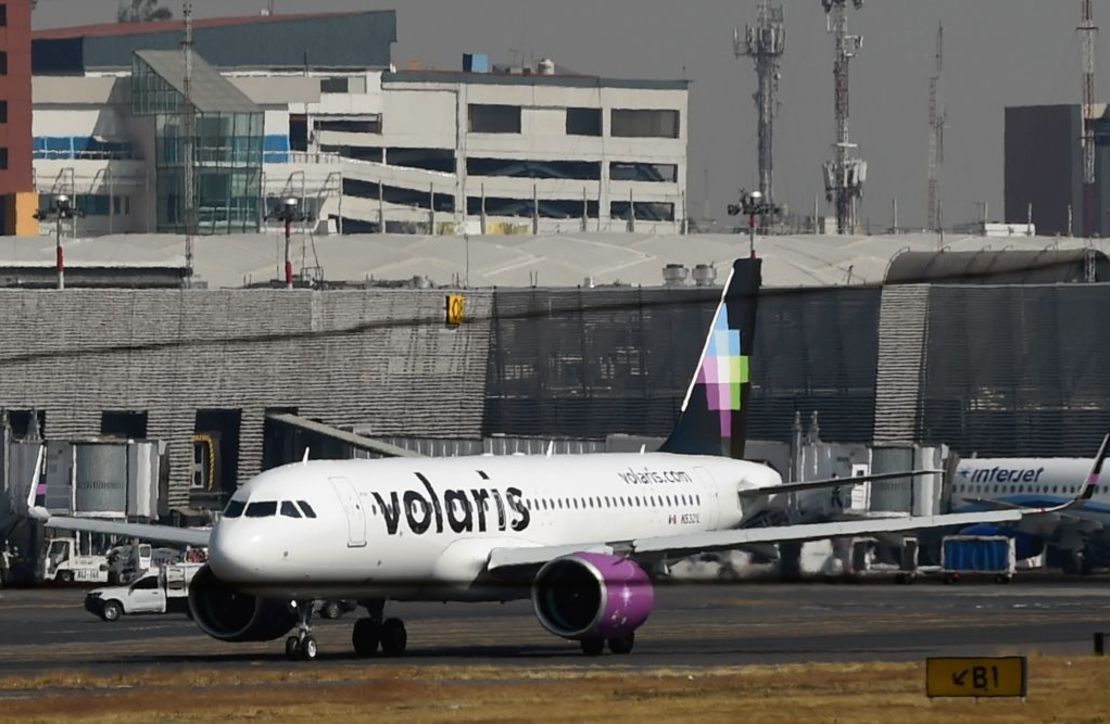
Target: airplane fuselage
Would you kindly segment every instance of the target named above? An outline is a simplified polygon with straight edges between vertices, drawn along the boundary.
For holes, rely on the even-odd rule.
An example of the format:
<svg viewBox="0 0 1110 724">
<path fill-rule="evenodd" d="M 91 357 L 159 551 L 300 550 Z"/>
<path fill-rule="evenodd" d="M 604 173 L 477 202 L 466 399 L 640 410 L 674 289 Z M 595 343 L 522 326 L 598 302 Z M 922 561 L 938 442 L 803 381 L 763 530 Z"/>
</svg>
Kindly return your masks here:
<svg viewBox="0 0 1110 724">
<path fill-rule="evenodd" d="M 961 460 L 953 478 L 951 490 L 951 509 L 956 512 L 984 509 L 981 501 L 995 501 L 1009 506 L 1034 508 L 1056 506 L 1073 499 L 1086 479 L 1093 462 L 1091 458 L 971 458 Z M 1110 485 L 1096 485 L 1093 495 L 1069 512 L 1069 520 L 1086 522 L 1090 533 L 1110 525 Z M 1049 539 L 1059 538 L 1061 525 L 1074 525 L 1054 516 L 1022 521 L 1021 530 Z"/>
<path fill-rule="evenodd" d="M 565 545 L 573 547 L 645 537 L 736 528 L 746 517 L 737 492 L 742 489 L 773 486 L 781 482 L 776 472 L 761 464 L 715 457 L 649 453 L 538 457 L 528 456 L 320 461 L 291 464 L 260 474 L 235 493 L 227 515 L 214 527 L 210 549 L 212 569 L 224 580 L 246 590 L 296 598 L 386 596 L 390 598 L 473 599 L 527 597 L 527 590 L 509 591 L 481 579 L 493 548 Z"/>
</svg>

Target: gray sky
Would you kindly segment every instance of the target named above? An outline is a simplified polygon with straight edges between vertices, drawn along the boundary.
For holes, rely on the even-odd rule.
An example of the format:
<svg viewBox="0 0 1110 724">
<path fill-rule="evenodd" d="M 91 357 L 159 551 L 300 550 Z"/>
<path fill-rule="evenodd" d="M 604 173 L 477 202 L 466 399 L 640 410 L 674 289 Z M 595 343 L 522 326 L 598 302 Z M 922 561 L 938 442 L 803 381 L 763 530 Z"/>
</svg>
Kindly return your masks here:
<svg viewBox="0 0 1110 724">
<path fill-rule="evenodd" d="M 1080 95 L 1078 23 L 1080 0 L 869 0 L 861 11 L 850 11 L 850 28 L 864 36 L 863 50 L 852 66 L 852 134 L 870 168 L 861 215 L 879 228 L 889 225 L 891 198 L 898 196 L 902 224 L 923 224 L 926 188 L 928 79 L 932 71 L 937 21 L 945 23 L 945 74 L 943 98 L 948 116 L 942 196 L 946 224 L 976 218 L 975 202 L 988 201 L 995 219 L 1002 213 L 1002 152 L 1003 108 L 1008 105 L 1078 102 Z M 486 52 L 497 62 L 512 61 L 512 49 L 521 50 L 526 58 L 546 56 L 575 71 L 619 77 L 690 78 L 690 205 L 701 214 L 708 169 L 710 211 L 719 218 L 740 185 L 752 186 L 756 175 L 756 115 L 750 98 L 756 87 L 751 62 L 732 57 L 731 26 L 754 19 L 756 0 L 392 0 L 276 0 L 277 12 L 396 8 L 399 29 L 393 58 L 399 67 L 416 58 L 429 67 L 459 68 L 463 51 Z M 782 113 L 776 135 L 776 183 L 779 199 L 800 211 L 808 211 L 819 193 L 826 214 L 820 170 L 833 140 L 831 46 L 819 0 L 784 0 L 788 37 L 782 75 Z M 117 0 L 39 0 L 36 28 L 114 20 Z M 193 0 L 198 17 L 255 13 L 266 0 Z M 1110 28 L 1110 2 L 1096 1 L 1096 19 Z M 1107 97 L 1110 72 L 1103 72 L 1096 83 L 1099 98 Z M 1105 32 L 1099 41 L 1099 58 L 1108 59 Z M 178 0 L 163 1 L 179 14 Z"/>
</svg>

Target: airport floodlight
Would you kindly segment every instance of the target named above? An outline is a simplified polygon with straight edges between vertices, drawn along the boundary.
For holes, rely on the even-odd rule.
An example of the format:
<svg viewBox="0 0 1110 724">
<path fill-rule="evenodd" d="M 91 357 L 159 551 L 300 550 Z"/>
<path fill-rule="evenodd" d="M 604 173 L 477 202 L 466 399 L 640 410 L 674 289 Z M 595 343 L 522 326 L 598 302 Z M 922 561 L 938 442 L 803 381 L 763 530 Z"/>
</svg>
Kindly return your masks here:
<svg viewBox="0 0 1110 724">
<path fill-rule="evenodd" d="M 766 200 L 762 192 L 758 190 L 748 191 L 741 189 L 739 196 L 739 203 L 728 205 L 728 214 L 733 216 L 744 214 L 749 217 L 750 258 L 755 258 L 755 242 L 756 216 L 763 217 L 765 221 L 769 217 L 775 217 L 781 213 L 780 207 Z"/>
<path fill-rule="evenodd" d="M 285 262 L 284 266 L 285 288 L 290 289 L 294 288 L 293 277 L 293 268 L 290 256 L 291 226 L 293 221 L 302 221 L 308 218 L 306 214 L 302 213 L 299 208 L 301 202 L 295 197 L 285 197 L 272 216 L 283 222 L 284 230 Z"/>
</svg>

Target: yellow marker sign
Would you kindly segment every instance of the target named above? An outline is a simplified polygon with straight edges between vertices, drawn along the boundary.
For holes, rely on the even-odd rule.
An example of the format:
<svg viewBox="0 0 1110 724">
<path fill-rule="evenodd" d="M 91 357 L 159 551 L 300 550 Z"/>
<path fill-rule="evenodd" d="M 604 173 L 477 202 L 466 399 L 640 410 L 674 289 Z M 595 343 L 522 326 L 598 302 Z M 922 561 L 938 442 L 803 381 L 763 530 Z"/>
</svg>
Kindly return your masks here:
<svg viewBox="0 0 1110 724">
<path fill-rule="evenodd" d="M 448 294 L 446 300 L 446 323 L 449 325 L 460 325 L 463 323 L 465 314 L 465 299 L 463 295 L 459 294 Z"/>
<path fill-rule="evenodd" d="M 1025 657 L 944 657 L 927 659 L 926 684 L 928 697 L 1025 697 L 1027 693 L 1027 661 Z"/>
</svg>

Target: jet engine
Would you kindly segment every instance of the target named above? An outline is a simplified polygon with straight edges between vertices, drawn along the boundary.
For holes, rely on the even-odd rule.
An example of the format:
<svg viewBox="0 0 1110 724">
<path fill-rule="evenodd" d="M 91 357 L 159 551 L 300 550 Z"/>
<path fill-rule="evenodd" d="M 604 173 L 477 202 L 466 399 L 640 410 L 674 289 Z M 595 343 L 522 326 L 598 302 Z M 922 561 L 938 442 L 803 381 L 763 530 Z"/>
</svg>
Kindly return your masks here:
<svg viewBox="0 0 1110 724">
<path fill-rule="evenodd" d="M 558 636 L 570 639 L 612 639 L 629 635 L 646 621 L 652 610 L 654 598 L 653 586 L 646 572 L 632 560 L 607 554 L 577 553 L 555 559 L 544 565 L 536 575 L 532 589 L 532 600 L 537 617 L 545 629 Z"/>
<path fill-rule="evenodd" d="M 286 601 L 262 598 L 252 594 L 240 592 L 219 579 L 206 564 L 193 578 L 189 588 L 188 603 L 192 618 L 203 632 L 216 639 L 232 642 L 273 640 L 285 634 L 296 624 L 297 618 Z"/>
</svg>

